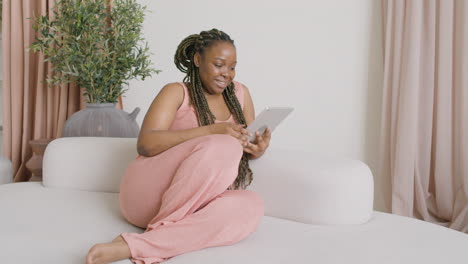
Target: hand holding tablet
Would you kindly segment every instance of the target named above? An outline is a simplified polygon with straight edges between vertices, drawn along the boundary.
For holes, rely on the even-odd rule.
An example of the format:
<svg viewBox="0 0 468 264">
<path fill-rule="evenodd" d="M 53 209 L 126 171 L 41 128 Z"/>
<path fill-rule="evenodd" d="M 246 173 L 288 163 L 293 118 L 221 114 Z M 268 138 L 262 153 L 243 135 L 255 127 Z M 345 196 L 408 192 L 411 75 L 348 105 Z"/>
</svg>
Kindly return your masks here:
<svg viewBox="0 0 468 264">
<path fill-rule="evenodd" d="M 252 134 L 249 138 L 249 142 L 254 142 L 256 138 L 255 134 L 257 131 L 262 135 L 267 127 L 270 129 L 270 133 L 295 109 L 292 107 L 267 107 L 262 111 L 250 125 L 246 129 Z"/>
</svg>

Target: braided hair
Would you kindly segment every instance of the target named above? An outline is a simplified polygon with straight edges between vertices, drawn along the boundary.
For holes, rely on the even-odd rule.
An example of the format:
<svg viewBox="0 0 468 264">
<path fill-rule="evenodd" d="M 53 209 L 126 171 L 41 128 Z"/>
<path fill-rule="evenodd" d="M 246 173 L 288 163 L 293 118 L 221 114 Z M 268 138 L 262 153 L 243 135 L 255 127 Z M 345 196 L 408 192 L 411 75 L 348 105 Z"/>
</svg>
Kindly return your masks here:
<svg viewBox="0 0 468 264">
<path fill-rule="evenodd" d="M 194 34 L 187 37 L 179 44 L 174 59 L 177 68 L 186 75 L 183 80 L 187 85 L 189 93 L 190 102 L 194 107 L 199 126 L 204 126 L 214 124 L 215 117 L 209 108 L 206 98 L 203 92 L 203 85 L 199 73 L 199 69 L 195 65 L 194 60 L 194 56 L 197 52 L 202 55 L 205 49 L 218 42 L 226 42 L 231 43 L 234 47 L 234 42 L 225 32 L 215 29 L 207 31 L 203 31 L 198 34 Z M 231 81 L 222 94 L 224 99 L 231 113 L 238 123 L 246 125 L 246 121 L 240 104 L 235 94 L 235 85 Z M 239 164 L 238 175 L 233 184 L 234 189 L 244 189 L 253 182 L 252 172 L 249 166 L 248 154 L 244 152 Z"/>
</svg>

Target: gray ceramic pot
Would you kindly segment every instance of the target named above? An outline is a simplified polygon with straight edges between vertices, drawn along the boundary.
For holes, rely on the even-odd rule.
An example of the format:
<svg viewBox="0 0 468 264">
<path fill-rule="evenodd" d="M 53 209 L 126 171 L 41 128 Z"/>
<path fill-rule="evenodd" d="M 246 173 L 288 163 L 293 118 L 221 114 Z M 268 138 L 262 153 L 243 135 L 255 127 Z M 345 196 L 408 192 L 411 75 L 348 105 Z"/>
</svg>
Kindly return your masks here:
<svg viewBox="0 0 468 264">
<path fill-rule="evenodd" d="M 139 133 L 139 127 L 136 121 L 136 117 L 141 109 L 137 107 L 130 114 L 116 108 L 114 103 L 104 103 L 102 104 L 87 104 L 87 108 L 77 112 L 70 117 L 65 123 L 63 131 L 63 137 L 137 137 Z"/>
</svg>

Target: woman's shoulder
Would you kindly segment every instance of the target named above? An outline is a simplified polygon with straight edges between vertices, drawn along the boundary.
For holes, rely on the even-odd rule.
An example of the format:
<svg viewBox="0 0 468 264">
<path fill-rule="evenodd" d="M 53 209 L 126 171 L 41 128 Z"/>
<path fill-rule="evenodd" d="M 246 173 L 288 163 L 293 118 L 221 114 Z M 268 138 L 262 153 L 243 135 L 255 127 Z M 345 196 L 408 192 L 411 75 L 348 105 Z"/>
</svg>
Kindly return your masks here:
<svg viewBox="0 0 468 264">
<path fill-rule="evenodd" d="M 246 93 L 248 93 L 247 86 L 242 83 L 237 81 L 233 81 L 234 85 L 234 87 L 235 93 L 242 107 L 243 107 L 245 99 Z"/>
<path fill-rule="evenodd" d="M 239 93 L 246 94 L 244 93 L 249 93 L 249 89 L 247 85 L 242 82 L 237 81 L 233 81 L 233 82 L 235 86 L 236 93 L 241 92 Z"/>
<path fill-rule="evenodd" d="M 170 82 L 172 83 L 168 83 L 163 86 L 161 90 L 168 90 L 172 89 L 173 90 L 177 90 L 181 91 L 183 88 L 183 83 L 181 82 Z"/>
<path fill-rule="evenodd" d="M 233 82 L 236 89 L 239 87 L 245 87 L 245 85 L 241 82 L 235 80 L 231 81 Z"/>
<path fill-rule="evenodd" d="M 184 89 L 184 84 L 180 82 L 170 82 L 172 83 L 168 83 L 162 87 L 160 93 L 170 94 L 171 95 L 179 97 L 183 99 Z"/>
<path fill-rule="evenodd" d="M 249 92 L 249 88 L 242 82 L 237 81 L 233 81 L 235 88 L 236 92 L 246 93 L 246 92 L 248 93 Z"/>
<path fill-rule="evenodd" d="M 162 100 L 169 100 L 173 102 L 177 102 L 179 108 L 182 104 L 184 100 L 184 88 L 183 83 L 177 82 L 171 82 L 173 83 L 168 83 L 162 87 L 158 94 L 156 98 L 158 98 L 158 97 Z"/>
<path fill-rule="evenodd" d="M 237 81 L 233 81 L 234 85 L 234 89 L 236 94 L 238 95 L 242 95 L 244 94 L 246 89 L 247 89 L 246 85 L 241 82 Z"/>
</svg>

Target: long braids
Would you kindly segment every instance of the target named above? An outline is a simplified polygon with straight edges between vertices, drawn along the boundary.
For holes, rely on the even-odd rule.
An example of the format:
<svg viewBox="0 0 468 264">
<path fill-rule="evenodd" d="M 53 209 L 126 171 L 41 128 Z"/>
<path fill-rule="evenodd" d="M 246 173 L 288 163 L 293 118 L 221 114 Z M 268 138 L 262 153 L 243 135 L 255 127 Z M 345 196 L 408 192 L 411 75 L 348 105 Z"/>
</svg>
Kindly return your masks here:
<svg viewBox="0 0 468 264">
<path fill-rule="evenodd" d="M 187 37 L 179 44 L 174 59 L 177 68 L 186 75 L 182 81 L 188 83 L 190 101 L 194 107 L 199 126 L 203 126 L 210 125 L 215 123 L 215 118 L 210 109 L 203 91 L 202 81 L 201 81 L 198 67 L 195 66 L 194 60 L 194 56 L 198 51 L 201 55 L 205 49 L 216 42 L 221 41 L 225 41 L 234 45 L 234 42 L 225 32 L 215 29 L 207 31 L 203 31 L 199 34 L 194 34 Z M 246 125 L 246 121 L 241 106 L 235 93 L 235 86 L 232 81 L 222 93 L 229 110 L 238 123 Z M 244 152 L 239 164 L 238 175 L 233 185 L 233 189 L 244 189 L 253 182 L 252 172 L 249 166 L 248 154 Z"/>
</svg>

